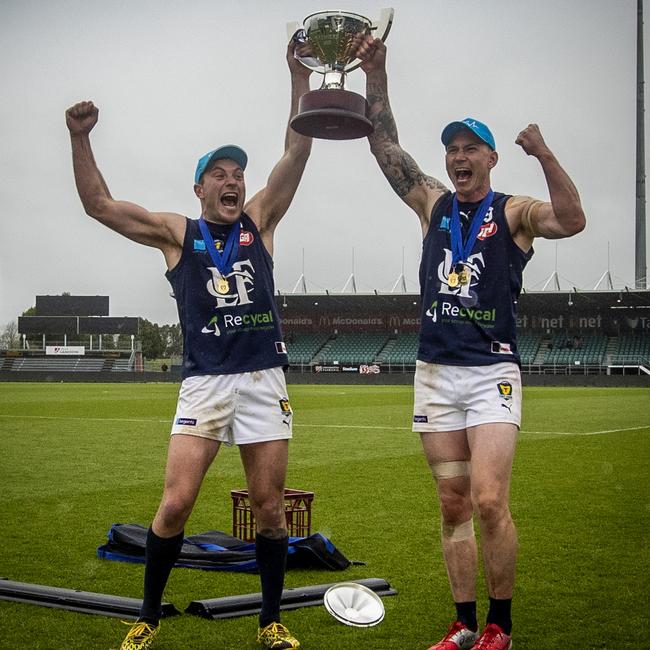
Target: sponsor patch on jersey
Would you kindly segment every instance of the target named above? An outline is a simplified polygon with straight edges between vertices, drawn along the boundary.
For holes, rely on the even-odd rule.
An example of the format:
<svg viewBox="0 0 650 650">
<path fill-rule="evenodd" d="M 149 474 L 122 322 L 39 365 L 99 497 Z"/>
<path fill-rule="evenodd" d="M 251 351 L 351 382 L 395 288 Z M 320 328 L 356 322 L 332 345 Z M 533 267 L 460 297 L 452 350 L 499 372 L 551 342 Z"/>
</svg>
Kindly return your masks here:
<svg viewBox="0 0 650 650">
<path fill-rule="evenodd" d="M 176 419 L 175 423 L 176 425 L 187 426 L 196 426 L 197 422 L 197 420 L 193 418 L 186 418 L 180 417 Z"/>
<path fill-rule="evenodd" d="M 279 400 L 280 407 L 283 415 L 287 416 L 292 414 L 292 412 L 289 401 L 289 400 L 285 398 Z"/>
<path fill-rule="evenodd" d="M 286 344 L 282 341 L 276 341 L 275 344 L 277 354 L 285 354 L 287 353 Z"/>
<path fill-rule="evenodd" d="M 497 384 L 497 388 L 501 397 L 506 400 L 512 399 L 512 384 L 507 381 L 502 381 Z"/>
<path fill-rule="evenodd" d="M 428 416 L 424 415 L 414 415 L 413 418 L 413 422 L 416 423 L 428 423 Z"/>
<path fill-rule="evenodd" d="M 493 341 L 491 348 L 492 353 L 501 354 L 513 354 L 510 343 L 502 343 L 497 341 Z"/>
<path fill-rule="evenodd" d="M 497 232 L 498 228 L 497 224 L 493 221 L 482 225 L 476 237 L 480 240 L 484 240 L 487 238 L 493 236 Z"/>
<path fill-rule="evenodd" d="M 450 217 L 448 216 L 443 216 L 441 219 L 438 229 L 438 230 L 443 231 L 449 231 L 450 229 Z"/>
<path fill-rule="evenodd" d="M 243 246 L 248 246 L 252 244 L 254 239 L 252 232 L 248 231 L 242 229 L 240 233 L 240 239 L 239 243 Z"/>
</svg>

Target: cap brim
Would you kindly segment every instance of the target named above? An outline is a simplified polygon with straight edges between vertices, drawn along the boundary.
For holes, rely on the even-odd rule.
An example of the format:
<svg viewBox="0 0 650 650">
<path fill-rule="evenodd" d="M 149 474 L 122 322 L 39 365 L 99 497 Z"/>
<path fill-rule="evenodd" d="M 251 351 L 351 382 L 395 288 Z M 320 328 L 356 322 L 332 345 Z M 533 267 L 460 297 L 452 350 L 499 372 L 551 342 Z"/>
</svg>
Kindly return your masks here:
<svg viewBox="0 0 650 650">
<path fill-rule="evenodd" d="M 210 157 L 206 165 L 209 164 L 215 160 L 222 159 L 229 159 L 235 161 L 243 170 L 247 167 L 248 158 L 246 152 L 241 148 L 235 145 L 225 145 L 215 150 Z"/>
</svg>

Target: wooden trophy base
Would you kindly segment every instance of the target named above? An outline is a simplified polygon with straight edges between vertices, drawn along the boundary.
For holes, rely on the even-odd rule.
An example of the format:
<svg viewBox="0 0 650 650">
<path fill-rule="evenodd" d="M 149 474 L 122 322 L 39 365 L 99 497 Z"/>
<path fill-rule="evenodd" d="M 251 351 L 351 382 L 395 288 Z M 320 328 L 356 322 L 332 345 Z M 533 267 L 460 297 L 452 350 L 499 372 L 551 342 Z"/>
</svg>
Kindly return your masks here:
<svg viewBox="0 0 650 650">
<path fill-rule="evenodd" d="M 324 89 L 308 92 L 299 99 L 299 112 L 290 122 L 291 127 L 300 134 L 314 138 L 340 140 L 356 139 L 368 136 L 374 130 L 371 122 L 366 116 L 368 105 L 365 97 L 350 91 L 334 89 Z"/>
</svg>

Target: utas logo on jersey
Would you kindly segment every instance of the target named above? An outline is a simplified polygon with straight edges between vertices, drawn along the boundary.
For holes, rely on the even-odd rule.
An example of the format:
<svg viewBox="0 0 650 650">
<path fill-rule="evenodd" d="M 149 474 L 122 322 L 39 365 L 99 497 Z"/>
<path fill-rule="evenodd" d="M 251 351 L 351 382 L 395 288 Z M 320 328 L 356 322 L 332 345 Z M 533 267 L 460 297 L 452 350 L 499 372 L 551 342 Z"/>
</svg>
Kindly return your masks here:
<svg viewBox="0 0 650 650">
<path fill-rule="evenodd" d="M 254 289 L 254 276 L 255 270 L 250 260 L 234 262 L 232 270 L 227 276 L 231 292 L 227 294 L 220 294 L 218 291 L 218 284 L 221 277 L 220 271 L 214 267 L 207 267 L 212 276 L 206 286 L 208 293 L 217 298 L 216 309 L 235 306 L 249 304 L 253 302 L 250 295 Z"/>
<path fill-rule="evenodd" d="M 439 293 L 443 294 L 456 295 L 464 297 L 469 297 L 471 287 L 477 284 L 485 265 L 483 256 L 480 252 L 470 256 L 465 263 L 465 267 L 470 271 L 470 282 L 465 285 L 460 285 L 453 288 L 448 285 L 448 278 L 452 264 L 452 254 L 451 250 L 444 248 L 445 257 L 438 267 L 438 278 L 441 283 Z"/>
</svg>

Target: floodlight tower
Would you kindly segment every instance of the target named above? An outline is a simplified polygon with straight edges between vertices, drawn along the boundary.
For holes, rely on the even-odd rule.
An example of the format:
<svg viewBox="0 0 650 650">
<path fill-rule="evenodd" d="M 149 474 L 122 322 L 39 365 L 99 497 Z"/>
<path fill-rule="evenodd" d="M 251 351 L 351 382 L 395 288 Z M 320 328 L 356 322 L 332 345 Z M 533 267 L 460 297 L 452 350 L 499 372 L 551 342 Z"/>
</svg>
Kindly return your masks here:
<svg viewBox="0 0 650 650">
<path fill-rule="evenodd" d="M 292 291 L 293 294 L 298 293 L 307 294 L 307 285 L 305 275 L 305 252 L 303 247 L 302 252 L 302 272 L 295 285 Z"/>
<path fill-rule="evenodd" d="M 645 289 L 647 285 L 646 244 L 645 184 L 645 154 L 644 105 L 644 67 L 643 44 L 643 0 L 637 0 L 637 117 L 636 140 L 636 208 L 635 233 L 635 285 L 637 289 Z"/>
</svg>

